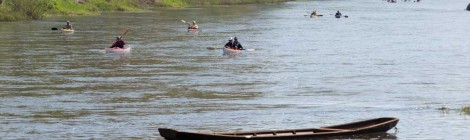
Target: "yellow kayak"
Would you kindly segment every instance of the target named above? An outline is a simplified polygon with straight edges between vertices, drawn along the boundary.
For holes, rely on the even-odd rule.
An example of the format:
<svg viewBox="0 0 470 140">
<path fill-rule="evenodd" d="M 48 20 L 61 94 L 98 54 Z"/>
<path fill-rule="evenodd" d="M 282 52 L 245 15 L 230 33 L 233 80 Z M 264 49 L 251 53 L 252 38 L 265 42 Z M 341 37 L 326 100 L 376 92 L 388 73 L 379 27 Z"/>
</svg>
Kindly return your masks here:
<svg viewBox="0 0 470 140">
<path fill-rule="evenodd" d="M 62 29 L 62 32 L 74 32 L 74 30 L 72 29 Z"/>
</svg>

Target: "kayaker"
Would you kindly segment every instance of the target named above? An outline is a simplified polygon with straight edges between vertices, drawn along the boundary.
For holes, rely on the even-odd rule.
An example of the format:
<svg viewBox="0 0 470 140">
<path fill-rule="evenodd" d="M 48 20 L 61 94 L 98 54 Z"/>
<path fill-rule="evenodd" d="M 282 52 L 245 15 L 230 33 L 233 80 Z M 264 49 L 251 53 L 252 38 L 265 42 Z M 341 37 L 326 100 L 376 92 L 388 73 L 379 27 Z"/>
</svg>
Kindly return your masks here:
<svg viewBox="0 0 470 140">
<path fill-rule="evenodd" d="M 198 24 L 197 26 L 196 21 L 193 21 L 191 26 L 191 24 L 187 24 L 189 25 L 188 28 L 189 29 L 198 29 Z"/>
<path fill-rule="evenodd" d="M 65 27 L 64 25 L 63 29 L 68 29 L 72 30 L 73 29 L 71 23 L 70 25 L 70 21 L 67 21 Z"/>
<path fill-rule="evenodd" d="M 339 18 L 339 16 L 340 18 L 342 14 L 341 14 L 339 10 L 338 10 L 336 14 L 335 13 L 335 17 Z"/>
<path fill-rule="evenodd" d="M 335 15 L 337 18 L 338 16 L 341 17 L 341 12 L 338 11 L 340 10 L 338 10 Z"/>
<path fill-rule="evenodd" d="M 312 12 L 310 16 L 312 17 L 317 15 L 316 11 L 312 11 Z"/>
<path fill-rule="evenodd" d="M 231 36 L 228 41 L 230 42 L 226 43 L 224 47 L 227 48 L 229 48 L 234 49 L 233 44 L 233 39 Z"/>
<path fill-rule="evenodd" d="M 121 36 L 117 36 L 116 38 L 116 42 L 109 48 L 119 48 L 124 49 L 125 42 L 123 41 Z"/>
<path fill-rule="evenodd" d="M 239 50 L 243 50 L 243 49 L 242 45 L 238 42 L 238 38 L 236 37 L 235 36 L 233 44 L 231 45 L 233 45 L 232 48 Z"/>
</svg>

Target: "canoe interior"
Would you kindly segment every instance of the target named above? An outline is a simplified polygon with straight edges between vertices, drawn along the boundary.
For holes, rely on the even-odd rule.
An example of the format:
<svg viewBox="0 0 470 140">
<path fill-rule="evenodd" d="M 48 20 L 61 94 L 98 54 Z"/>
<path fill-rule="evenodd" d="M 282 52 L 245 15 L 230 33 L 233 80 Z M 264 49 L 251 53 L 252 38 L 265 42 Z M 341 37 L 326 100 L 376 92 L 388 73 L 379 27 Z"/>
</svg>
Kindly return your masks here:
<svg viewBox="0 0 470 140">
<path fill-rule="evenodd" d="M 271 136 L 275 135 L 279 136 L 284 135 L 290 135 L 297 134 L 295 135 L 310 134 L 316 133 L 331 132 L 343 131 L 345 130 L 337 129 L 330 129 L 324 128 L 326 129 L 318 128 L 314 128 L 310 129 L 299 129 L 285 130 L 281 130 L 263 131 L 256 131 L 246 132 L 242 132 L 236 133 L 238 132 L 230 133 L 213 133 L 216 135 L 236 136 L 244 136 L 242 137 L 251 136 Z"/>
</svg>

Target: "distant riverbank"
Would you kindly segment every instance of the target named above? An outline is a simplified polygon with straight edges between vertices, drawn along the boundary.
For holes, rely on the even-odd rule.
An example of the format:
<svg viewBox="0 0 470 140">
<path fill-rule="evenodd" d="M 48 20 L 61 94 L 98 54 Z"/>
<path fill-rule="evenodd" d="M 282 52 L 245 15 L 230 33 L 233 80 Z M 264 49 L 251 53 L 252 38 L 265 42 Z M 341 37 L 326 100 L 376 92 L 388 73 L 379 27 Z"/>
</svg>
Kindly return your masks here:
<svg viewBox="0 0 470 140">
<path fill-rule="evenodd" d="M 179 7 L 177 8 L 205 5 L 226 5 L 249 4 L 254 4 L 273 3 L 291 1 L 293 0 L 32 0 L 0 0 L 0 21 L 13 21 L 36 20 L 40 19 L 47 15 L 95 15 L 102 11 L 140 11 L 157 7 Z"/>
</svg>

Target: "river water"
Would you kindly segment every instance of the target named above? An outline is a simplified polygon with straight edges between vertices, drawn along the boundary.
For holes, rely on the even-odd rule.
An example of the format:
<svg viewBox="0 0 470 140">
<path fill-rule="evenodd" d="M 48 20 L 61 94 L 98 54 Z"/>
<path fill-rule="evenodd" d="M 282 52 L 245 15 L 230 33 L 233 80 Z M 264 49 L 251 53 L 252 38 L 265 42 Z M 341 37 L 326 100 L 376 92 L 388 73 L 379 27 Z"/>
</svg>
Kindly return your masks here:
<svg viewBox="0 0 470 140">
<path fill-rule="evenodd" d="M 470 45 L 470 12 L 464 10 L 468 0 L 427 0 L 419 3 L 401 2 L 394 4 L 379 0 L 372 1 L 358 0 L 332 0 L 328 1 L 302 1 L 263 5 L 222 6 L 176 9 L 160 9 L 150 12 L 113 12 L 95 16 L 50 17 L 41 21 L 10 23 L 0 23 L 0 137 L 8 139 L 162 139 L 156 128 L 163 127 L 198 132 L 210 132 L 319 127 L 378 117 L 399 117 L 398 131 L 389 131 L 388 139 L 469 139 L 470 116 L 458 110 L 464 106 L 470 105 Z M 256 50 L 234 55 L 222 55 L 222 49 L 208 50 L 207 47 L 221 48 L 229 37 L 237 36 L 245 48 Z M 107 53 L 102 50 L 113 42 L 116 35 L 120 35 L 127 29 L 131 30 L 122 38 L 134 48 L 131 53 Z M 64 24 L 66 20 L 71 20 L 76 31 L 71 35 L 50 29 Z M 187 32 L 181 20 L 189 22 L 196 20 L 201 28 L 200 32 Z M 313 9 L 324 16 L 320 18 L 304 17 Z M 339 10 L 350 18 L 336 19 L 331 15 Z"/>
</svg>

